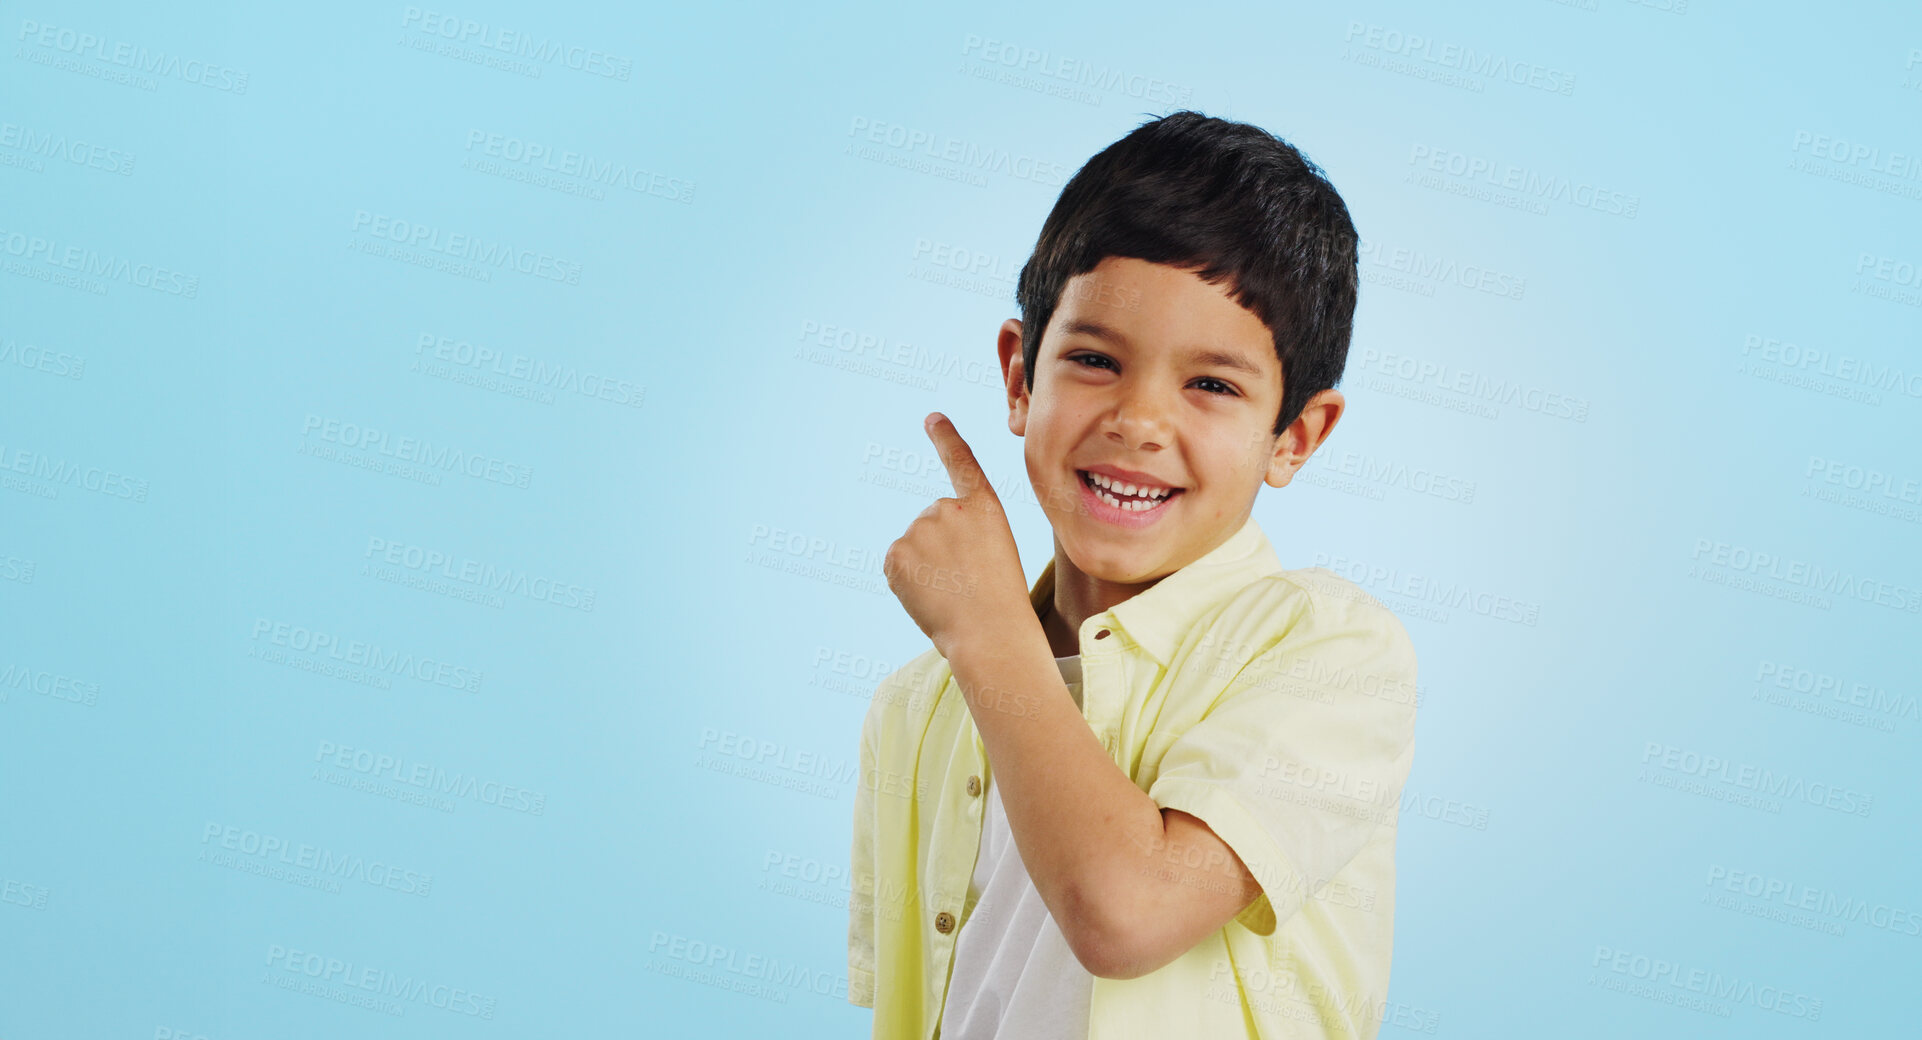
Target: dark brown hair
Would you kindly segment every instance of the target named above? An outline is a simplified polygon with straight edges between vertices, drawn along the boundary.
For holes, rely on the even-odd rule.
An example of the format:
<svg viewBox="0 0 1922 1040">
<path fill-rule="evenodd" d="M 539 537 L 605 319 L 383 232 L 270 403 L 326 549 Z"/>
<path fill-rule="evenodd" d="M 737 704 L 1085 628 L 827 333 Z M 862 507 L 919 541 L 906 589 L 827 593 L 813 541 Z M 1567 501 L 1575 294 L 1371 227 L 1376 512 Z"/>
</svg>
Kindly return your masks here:
<svg viewBox="0 0 1922 1040">
<path fill-rule="evenodd" d="M 1024 378 L 1031 392 L 1038 349 L 1067 282 L 1110 257 L 1129 257 L 1191 270 L 1212 284 L 1229 278 L 1231 296 L 1270 328 L 1283 374 L 1283 400 L 1274 431 L 1277 436 L 1296 418 L 1310 396 L 1337 383 L 1344 371 L 1357 296 L 1357 235 L 1345 204 L 1321 170 L 1292 145 L 1257 127 L 1183 110 L 1146 122 L 1093 157 L 1066 183 L 1018 277 L 1016 299 L 1022 315 Z"/>
</svg>

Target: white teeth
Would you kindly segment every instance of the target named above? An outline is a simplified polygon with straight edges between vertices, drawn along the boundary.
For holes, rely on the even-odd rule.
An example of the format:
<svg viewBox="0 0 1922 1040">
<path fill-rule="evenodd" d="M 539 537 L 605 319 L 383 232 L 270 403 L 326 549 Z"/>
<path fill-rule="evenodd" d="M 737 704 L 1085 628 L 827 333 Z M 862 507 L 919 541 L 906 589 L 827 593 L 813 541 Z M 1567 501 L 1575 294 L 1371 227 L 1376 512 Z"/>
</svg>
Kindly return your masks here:
<svg viewBox="0 0 1922 1040">
<path fill-rule="evenodd" d="M 1100 474 L 1089 472 L 1087 476 L 1097 497 L 1112 507 L 1125 511 L 1138 512 L 1156 508 L 1171 496 L 1173 488 L 1158 488 L 1150 489 L 1105 477 Z M 1145 494 L 1153 497 L 1131 497 L 1125 502 L 1116 494 L 1135 496 Z"/>
<path fill-rule="evenodd" d="M 1125 482 L 1090 472 L 1089 479 L 1100 488 L 1105 488 L 1117 495 L 1133 497 L 1146 497 L 1156 500 L 1168 497 L 1174 489 L 1166 487 L 1153 487 Z"/>
</svg>

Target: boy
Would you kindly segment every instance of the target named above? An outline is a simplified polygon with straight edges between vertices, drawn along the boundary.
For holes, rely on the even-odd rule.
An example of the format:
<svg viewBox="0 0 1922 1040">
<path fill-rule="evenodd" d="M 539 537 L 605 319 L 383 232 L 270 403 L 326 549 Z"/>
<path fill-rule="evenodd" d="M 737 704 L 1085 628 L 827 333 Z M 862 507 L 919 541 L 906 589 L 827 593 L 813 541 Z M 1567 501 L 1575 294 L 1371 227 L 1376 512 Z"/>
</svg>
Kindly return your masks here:
<svg viewBox="0 0 1922 1040">
<path fill-rule="evenodd" d="M 1091 159 L 1065 186 L 1017 283 L 1022 319 L 1005 321 L 997 338 L 1013 431 L 1054 534 L 1054 558 L 1028 588 L 1005 513 L 958 431 L 938 412 L 926 424 L 959 496 L 936 500 L 889 549 L 883 564 L 891 588 L 934 646 L 879 684 L 863 728 L 850 865 L 849 1001 L 874 1008 L 874 1036 L 895 1038 L 1374 1037 L 1391 965 L 1395 822 L 1413 751 L 1415 653 L 1397 618 L 1354 585 L 1322 569 L 1284 570 L 1251 512 L 1259 486 L 1284 487 L 1335 427 L 1357 288 L 1356 234 L 1340 196 L 1294 148 L 1257 128 L 1185 111 L 1147 122 Z"/>
</svg>

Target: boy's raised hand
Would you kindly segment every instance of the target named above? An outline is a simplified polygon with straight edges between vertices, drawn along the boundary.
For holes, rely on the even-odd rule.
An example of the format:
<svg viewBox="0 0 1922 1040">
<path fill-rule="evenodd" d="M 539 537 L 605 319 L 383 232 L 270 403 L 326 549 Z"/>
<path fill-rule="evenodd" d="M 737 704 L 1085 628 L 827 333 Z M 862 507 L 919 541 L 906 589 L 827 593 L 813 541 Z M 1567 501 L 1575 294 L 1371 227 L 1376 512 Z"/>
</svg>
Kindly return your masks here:
<svg viewBox="0 0 1922 1040">
<path fill-rule="evenodd" d="M 959 497 L 937 499 L 911 523 L 906 533 L 889 546 L 882 568 L 892 591 L 944 658 L 952 658 L 956 645 L 996 624 L 1018 623 L 1023 618 L 1038 624 L 1029 605 L 1027 586 L 1013 535 L 999 499 L 967 444 L 946 416 L 934 411 L 924 423 Z"/>
</svg>

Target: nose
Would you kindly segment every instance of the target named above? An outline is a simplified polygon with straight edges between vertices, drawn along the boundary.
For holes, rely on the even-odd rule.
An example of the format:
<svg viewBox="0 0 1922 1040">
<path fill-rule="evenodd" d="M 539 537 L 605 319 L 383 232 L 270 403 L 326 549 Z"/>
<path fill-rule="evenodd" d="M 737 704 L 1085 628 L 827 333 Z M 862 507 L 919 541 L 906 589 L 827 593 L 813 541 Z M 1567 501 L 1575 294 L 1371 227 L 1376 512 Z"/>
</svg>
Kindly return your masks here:
<svg viewBox="0 0 1922 1040">
<path fill-rule="evenodd" d="M 1171 438 L 1170 403 L 1155 389 L 1137 382 L 1135 386 L 1125 389 L 1104 422 L 1104 434 L 1130 450 L 1158 450 L 1167 446 Z"/>
</svg>

